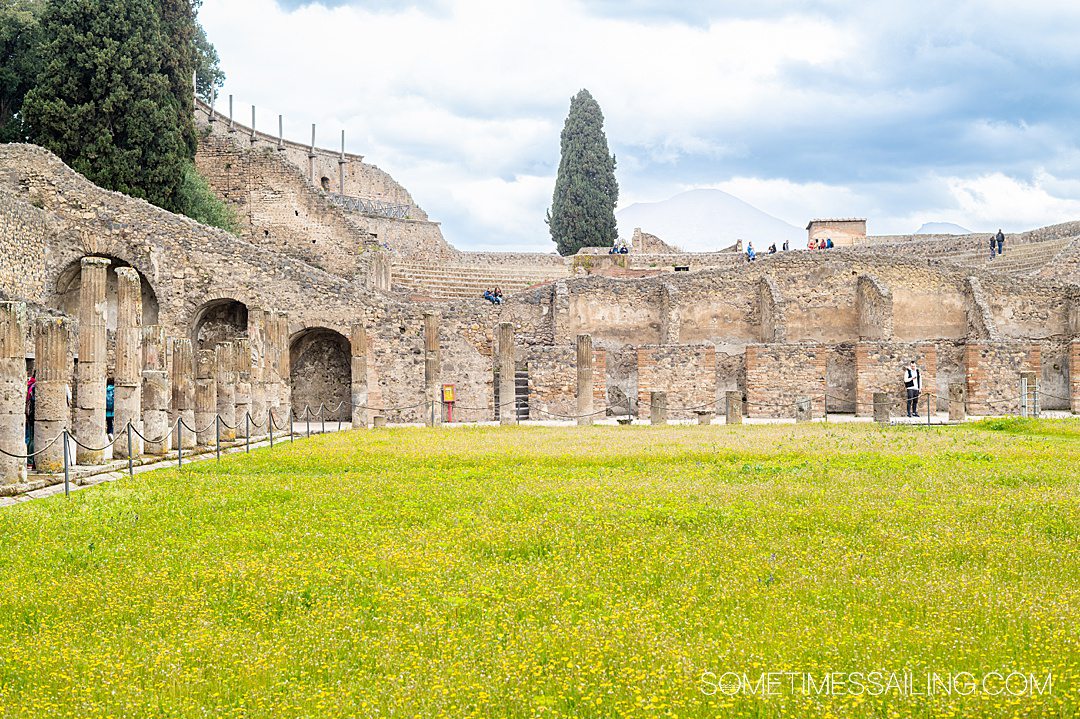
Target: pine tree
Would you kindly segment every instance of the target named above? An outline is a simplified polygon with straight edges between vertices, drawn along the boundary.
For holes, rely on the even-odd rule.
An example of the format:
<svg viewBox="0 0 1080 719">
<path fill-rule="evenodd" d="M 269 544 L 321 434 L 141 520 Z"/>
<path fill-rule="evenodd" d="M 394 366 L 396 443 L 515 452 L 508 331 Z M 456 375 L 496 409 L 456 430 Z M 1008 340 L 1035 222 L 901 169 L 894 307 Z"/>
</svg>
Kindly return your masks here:
<svg viewBox="0 0 1080 719">
<path fill-rule="evenodd" d="M 183 93 L 190 97 L 193 67 L 186 69 L 178 64 L 157 3 L 152 0 L 52 0 L 42 18 L 42 71 L 35 87 L 26 96 L 21 112 L 31 140 L 52 150 L 68 164 L 99 185 L 145 199 L 161 207 L 180 212 L 178 191 L 194 151 L 189 128 L 192 118 L 176 95 L 180 84 L 168 74 L 186 72 L 187 78 Z"/>
<path fill-rule="evenodd" d="M 583 247 L 609 247 L 613 245 L 617 232 L 614 210 L 618 196 L 618 186 L 615 176 L 615 157 L 611 155 L 603 128 L 603 116 L 599 105 L 589 92 L 583 89 L 572 98 L 568 115 L 561 136 L 561 158 L 553 196 L 552 206 L 548 213 L 547 220 L 552 238 L 560 254 L 565 256 L 573 254 Z"/>
<path fill-rule="evenodd" d="M 26 94 L 36 81 L 40 62 L 39 55 L 41 41 L 40 22 L 44 0 L 4 0 L 0 5 L 0 142 L 17 142 L 25 139 L 21 114 L 21 108 Z"/>
</svg>

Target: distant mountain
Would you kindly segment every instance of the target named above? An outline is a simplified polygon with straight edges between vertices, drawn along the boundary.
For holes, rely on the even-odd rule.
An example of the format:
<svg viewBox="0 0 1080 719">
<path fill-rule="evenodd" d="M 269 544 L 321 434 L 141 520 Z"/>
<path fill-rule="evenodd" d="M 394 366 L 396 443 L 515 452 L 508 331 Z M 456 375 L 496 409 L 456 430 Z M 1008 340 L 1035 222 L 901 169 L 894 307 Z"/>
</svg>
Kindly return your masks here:
<svg viewBox="0 0 1080 719">
<path fill-rule="evenodd" d="M 730 194 L 717 189 L 701 189 L 684 192 L 664 201 L 649 203 L 636 203 L 616 212 L 620 236 L 628 240 L 637 227 L 658 237 L 669 245 L 674 245 L 685 251 L 715 251 L 730 246 L 740 239 L 752 242 L 759 251 L 764 251 L 771 242 L 781 246 L 784 240 L 789 240 L 791 248 L 807 246 L 807 235 L 805 231 L 758 209 Z"/>
<path fill-rule="evenodd" d="M 930 222 L 922 225 L 914 234 L 921 235 L 943 234 L 948 235 L 963 235 L 972 234 L 972 231 L 955 224 L 946 222 Z"/>
</svg>

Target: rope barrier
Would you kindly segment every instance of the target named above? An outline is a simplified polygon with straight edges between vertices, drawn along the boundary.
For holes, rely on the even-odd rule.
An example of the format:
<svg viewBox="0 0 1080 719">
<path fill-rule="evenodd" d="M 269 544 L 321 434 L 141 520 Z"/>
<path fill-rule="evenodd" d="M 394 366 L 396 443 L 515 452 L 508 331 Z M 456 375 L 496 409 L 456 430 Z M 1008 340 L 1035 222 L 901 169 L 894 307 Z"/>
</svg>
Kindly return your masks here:
<svg viewBox="0 0 1080 719">
<path fill-rule="evenodd" d="M 43 453 L 53 446 L 63 435 L 63 432 L 53 438 L 42 448 L 32 453 L 26 454 L 14 454 L 0 448 L 0 453 L 11 458 L 28 460 L 34 458 Z"/>
<path fill-rule="evenodd" d="M 179 417 L 169 428 L 164 435 L 160 438 L 152 440 L 146 437 L 129 421 L 127 426 L 130 426 L 132 431 L 143 440 L 146 444 L 158 444 L 164 442 L 166 438 L 170 437 L 176 428 L 183 420 Z"/>
</svg>

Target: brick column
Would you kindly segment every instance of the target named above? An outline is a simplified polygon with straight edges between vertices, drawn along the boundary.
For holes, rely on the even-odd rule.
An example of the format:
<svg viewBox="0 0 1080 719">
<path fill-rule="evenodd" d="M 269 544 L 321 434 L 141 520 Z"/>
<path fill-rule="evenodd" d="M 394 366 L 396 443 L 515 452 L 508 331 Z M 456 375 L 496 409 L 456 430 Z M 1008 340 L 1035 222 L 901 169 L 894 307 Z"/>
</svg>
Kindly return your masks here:
<svg viewBox="0 0 1080 719">
<path fill-rule="evenodd" d="M 198 431 L 197 436 L 197 445 L 202 446 L 212 446 L 215 442 L 215 433 L 214 420 L 217 414 L 216 354 L 214 350 L 202 349 L 197 352 L 195 356 L 196 365 L 195 394 L 195 425 Z"/>
<path fill-rule="evenodd" d="M 115 340 L 114 413 L 114 430 L 113 457 L 126 458 L 128 453 L 127 423 L 131 423 L 136 430 L 142 431 L 141 411 L 142 351 L 142 301 L 141 282 L 137 271 L 129 267 L 116 268 L 117 284 L 117 326 Z M 131 437 L 131 450 L 134 457 L 142 454 L 142 439 L 133 431 Z"/>
<path fill-rule="evenodd" d="M 277 313 L 269 310 L 265 315 L 264 350 L 264 390 L 267 407 L 273 414 L 275 425 L 288 427 L 288 418 L 282 413 L 281 402 L 280 351 L 278 338 L 280 326 L 277 317 Z"/>
<path fill-rule="evenodd" d="M 741 391 L 728 391 L 725 393 L 726 403 L 726 411 L 725 420 L 728 425 L 743 423 L 743 400 Z"/>
<path fill-rule="evenodd" d="M 959 422 L 966 420 L 966 387 L 964 383 L 958 382 L 954 382 L 949 385 L 949 404 L 948 409 L 950 422 Z"/>
<path fill-rule="evenodd" d="M 890 419 L 890 408 L 893 400 L 887 392 L 875 392 L 871 394 L 872 409 L 872 415 L 875 422 L 887 424 Z"/>
<path fill-rule="evenodd" d="M 234 347 L 236 383 L 235 388 L 235 415 L 237 428 L 235 432 L 237 437 L 244 438 L 254 433 L 253 426 L 255 419 L 251 414 L 251 386 L 252 356 L 250 340 L 244 338 L 237 338 Z"/>
<path fill-rule="evenodd" d="M 35 449 L 39 451 L 52 439 L 70 428 L 70 408 L 72 365 L 70 355 L 71 323 L 64 318 L 42 317 L 36 323 L 35 369 L 36 373 L 34 442 Z M 63 444 L 62 440 L 54 443 L 51 447 L 36 458 L 36 467 L 39 472 L 53 473 L 63 471 Z"/>
<path fill-rule="evenodd" d="M 78 346 L 77 387 L 77 406 L 75 416 L 75 434 L 79 441 L 90 447 L 103 447 L 107 442 L 105 411 L 106 403 L 107 352 L 106 341 L 106 283 L 110 260 L 98 257 L 83 257 L 81 264 Z M 104 463 L 104 450 L 91 451 L 80 447 L 75 450 L 78 464 L 94 465 Z"/>
<path fill-rule="evenodd" d="M 663 391 L 652 391 L 650 395 L 650 422 L 654 425 L 663 425 L 667 424 L 668 415 L 667 392 Z"/>
<path fill-rule="evenodd" d="M 292 401 L 291 372 L 291 357 L 290 336 L 288 320 L 288 313 L 280 312 L 277 316 L 278 321 L 279 355 L 279 366 L 280 382 L 279 389 L 280 405 L 284 415 L 283 419 L 287 423 L 293 411 Z"/>
<path fill-rule="evenodd" d="M 351 352 L 351 421 L 353 429 L 366 428 L 368 424 L 368 367 L 367 363 L 368 349 L 368 335 L 363 324 L 358 323 L 352 326 L 350 342 Z"/>
<path fill-rule="evenodd" d="M 576 389 L 577 407 L 577 423 L 580 426 L 593 424 L 593 352 L 591 335 L 581 334 L 576 337 L 576 359 L 577 381 Z"/>
<path fill-rule="evenodd" d="M 236 379 L 234 345 L 230 341 L 216 344 L 216 390 L 217 412 L 221 422 L 220 435 L 223 441 L 236 440 L 236 406 L 235 401 Z"/>
<path fill-rule="evenodd" d="M 26 454 L 25 412 L 26 406 L 27 377 L 25 353 L 26 305 L 20 302 L 2 302 L 0 306 L 0 448 L 9 453 Z M 25 459 L 0 454 L 0 485 L 22 483 L 26 481 L 27 463 Z"/>
<path fill-rule="evenodd" d="M 430 426 L 442 424 L 442 411 L 440 399 L 440 353 L 439 330 L 439 315 L 435 313 L 424 313 L 425 362 L 425 393 L 424 422 Z"/>
<path fill-rule="evenodd" d="M 193 449 L 197 443 L 194 431 L 196 427 L 195 414 L 195 377 L 194 358 L 191 339 L 175 339 L 172 344 L 172 408 L 171 421 L 183 420 L 185 427 L 179 433 L 174 426 L 173 448 L 177 447 L 177 433 L 183 449 Z"/>
<path fill-rule="evenodd" d="M 496 342 L 499 391 L 499 420 L 501 425 L 511 425 L 517 423 L 516 395 L 516 372 L 514 352 L 514 327 L 512 323 L 504 322 L 498 324 Z"/>
<path fill-rule="evenodd" d="M 142 413 L 143 433 L 149 440 L 164 437 L 162 442 L 146 442 L 145 447 L 146 454 L 161 456 L 168 452 L 171 442 L 169 419 L 169 406 L 171 398 L 170 380 L 167 370 L 167 342 L 164 330 L 161 326 L 154 325 L 143 327 Z"/>
<path fill-rule="evenodd" d="M 248 309 L 248 335 L 251 346 L 253 359 L 251 371 L 251 414 L 254 423 L 264 425 L 261 429 L 255 430 L 256 434 L 269 432 L 266 426 L 267 416 L 267 401 L 265 385 L 266 371 L 266 351 L 265 342 L 266 314 L 264 310 L 257 307 Z"/>
</svg>

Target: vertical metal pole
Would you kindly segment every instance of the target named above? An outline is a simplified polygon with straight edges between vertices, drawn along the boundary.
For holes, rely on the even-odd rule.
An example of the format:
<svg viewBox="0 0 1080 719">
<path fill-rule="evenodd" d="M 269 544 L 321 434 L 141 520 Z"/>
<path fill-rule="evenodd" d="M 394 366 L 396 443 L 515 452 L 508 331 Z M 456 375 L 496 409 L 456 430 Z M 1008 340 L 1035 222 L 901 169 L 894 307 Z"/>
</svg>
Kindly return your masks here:
<svg viewBox="0 0 1080 719">
<path fill-rule="evenodd" d="M 255 115 L 256 113 L 256 106 L 252 104 L 251 121 L 251 132 L 250 136 L 253 142 L 256 136 L 256 129 L 255 131 L 256 119 Z"/>
<path fill-rule="evenodd" d="M 132 425 L 130 420 L 129 420 L 126 427 L 127 439 L 127 454 L 129 474 L 129 478 L 133 478 L 133 456 L 132 448 L 133 450 L 132 435 Z"/>
<path fill-rule="evenodd" d="M 69 487 L 70 477 L 68 441 L 69 434 L 67 430 L 64 430 L 62 434 L 63 448 L 63 459 L 64 481 L 64 492 L 66 497 L 69 496 Z"/>
<path fill-rule="evenodd" d="M 305 410 L 306 426 L 307 438 L 310 439 L 311 435 L 312 416 L 310 412 L 310 408 L 306 406 Z"/>
<path fill-rule="evenodd" d="M 250 415 L 248 412 L 245 416 L 245 429 L 246 453 L 250 453 L 250 437 L 251 433 L 250 426 Z"/>
<path fill-rule="evenodd" d="M 1026 377 L 1021 377 L 1020 382 L 1020 394 L 1019 413 L 1021 417 L 1027 417 L 1027 381 Z"/>
<path fill-rule="evenodd" d="M 310 152 L 313 155 L 315 151 L 315 144 L 316 126 L 314 122 L 312 125 L 312 130 Z"/>
<path fill-rule="evenodd" d="M 824 419 L 825 423 L 828 423 L 828 396 L 827 391 L 824 397 Z"/>
<path fill-rule="evenodd" d="M 279 114 L 279 137 L 278 148 L 283 150 L 283 115 Z"/>
<path fill-rule="evenodd" d="M 220 415 L 216 415 L 215 422 L 216 442 L 215 444 L 216 448 L 216 459 L 220 462 L 220 419 L 221 421 Z"/>
<path fill-rule="evenodd" d="M 269 433 L 270 447 L 273 448 L 273 438 L 274 440 L 273 432 L 274 428 L 272 410 L 268 409 L 267 414 Z"/>
<path fill-rule="evenodd" d="M 229 96 L 229 132 L 235 131 L 234 116 L 234 104 L 233 97 L 234 97 L 231 93 Z"/>
<path fill-rule="evenodd" d="M 294 441 L 295 437 L 292 412 L 290 410 L 289 423 L 289 439 L 290 443 Z"/>
<path fill-rule="evenodd" d="M 1040 398 L 1039 381 L 1037 377 L 1035 381 L 1034 400 L 1034 416 L 1037 418 L 1041 416 L 1041 403 Z"/>
<path fill-rule="evenodd" d="M 341 152 L 339 162 L 339 193 L 343 196 L 345 195 L 344 180 L 345 152 L 345 131 L 342 129 L 341 136 Z"/>
<path fill-rule="evenodd" d="M 178 468 L 182 468 L 182 452 L 183 442 L 182 433 L 184 425 L 183 419 L 179 417 L 177 425 L 177 444 L 178 464 Z"/>
</svg>

